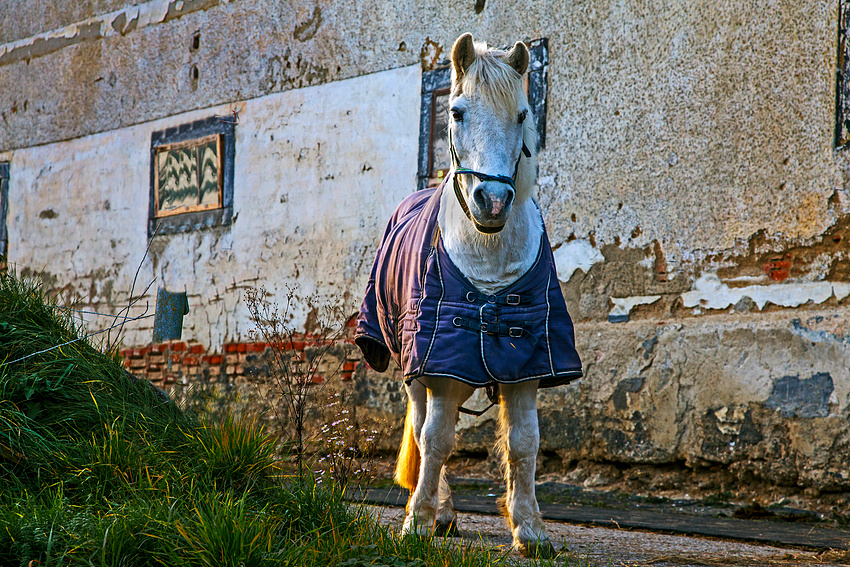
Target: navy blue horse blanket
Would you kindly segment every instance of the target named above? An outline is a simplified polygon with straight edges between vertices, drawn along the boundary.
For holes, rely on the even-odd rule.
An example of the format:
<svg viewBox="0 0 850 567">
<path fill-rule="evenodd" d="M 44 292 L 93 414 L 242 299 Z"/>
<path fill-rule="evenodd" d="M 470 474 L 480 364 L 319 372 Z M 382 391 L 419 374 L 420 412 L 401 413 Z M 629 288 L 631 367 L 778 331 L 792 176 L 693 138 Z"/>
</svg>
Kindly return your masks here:
<svg viewBox="0 0 850 567">
<path fill-rule="evenodd" d="M 443 247 L 437 220 L 443 186 L 413 193 L 401 203 L 389 221 L 375 260 L 357 321 L 355 340 L 370 366 L 377 371 L 386 371 L 391 356 L 400 367 L 407 382 L 424 375 L 448 377 L 476 387 L 538 379 L 541 387 L 557 386 L 582 377 L 581 363 L 575 347 L 574 328 L 558 283 L 553 255 L 545 230 L 535 264 L 520 279 L 493 296 L 480 293 L 453 263 Z"/>
</svg>

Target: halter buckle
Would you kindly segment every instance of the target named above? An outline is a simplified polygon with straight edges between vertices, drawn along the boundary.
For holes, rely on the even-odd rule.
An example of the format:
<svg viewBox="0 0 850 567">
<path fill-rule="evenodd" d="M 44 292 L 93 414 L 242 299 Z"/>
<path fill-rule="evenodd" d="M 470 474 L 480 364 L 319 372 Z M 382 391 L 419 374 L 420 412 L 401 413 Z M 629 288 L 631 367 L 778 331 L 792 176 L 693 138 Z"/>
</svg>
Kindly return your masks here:
<svg viewBox="0 0 850 567">
<path fill-rule="evenodd" d="M 508 294 L 506 297 L 506 304 L 511 306 L 515 306 L 520 305 L 521 301 L 521 296 L 518 294 Z"/>
</svg>

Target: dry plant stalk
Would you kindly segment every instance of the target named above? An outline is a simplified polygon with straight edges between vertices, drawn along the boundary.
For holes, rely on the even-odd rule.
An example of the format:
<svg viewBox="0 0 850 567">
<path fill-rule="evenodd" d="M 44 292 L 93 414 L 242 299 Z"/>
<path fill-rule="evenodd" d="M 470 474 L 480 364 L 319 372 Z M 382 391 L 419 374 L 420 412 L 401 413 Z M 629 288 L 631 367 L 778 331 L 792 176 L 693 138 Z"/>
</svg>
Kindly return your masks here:
<svg viewBox="0 0 850 567">
<path fill-rule="evenodd" d="M 301 336 L 289 322 L 293 317 L 296 297 L 294 288 L 288 287 L 282 310 L 276 303 L 267 300 L 270 294 L 262 287 L 247 289 L 246 301 L 251 319 L 257 328 L 250 333 L 266 343 L 271 354 L 269 365 L 273 391 L 266 393 L 279 428 L 289 439 L 295 458 L 299 480 L 304 481 L 304 460 L 307 446 L 319 432 L 308 435 L 305 420 L 311 408 L 311 397 L 323 388 L 326 382 L 319 369 L 332 348 L 338 343 L 344 331 L 346 319 L 339 308 L 333 308 L 329 304 L 321 305 L 316 297 L 306 299 L 308 312 L 316 314 L 314 332 Z M 338 374 L 343 362 L 344 357 L 331 372 L 324 372 L 328 377 Z M 274 393 L 278 399 L 274 404 Z"/>
<path fill-rule="evenodd" d="M 353 483 L 358 486 L 365 486 L 371 483 L 377 474 L 373 467 L 382 436 L 380 432 L 381 428 L 369 429 L 362 421 L 357 419 L 356 410 L 351 393 L 346 391 L 329 391 L 322 401 L 323 411 L 321 433 L 322 455 L 318 461 L 318 480 L 332 483 L 341 487 L 346 487 Z"/>
</svg>

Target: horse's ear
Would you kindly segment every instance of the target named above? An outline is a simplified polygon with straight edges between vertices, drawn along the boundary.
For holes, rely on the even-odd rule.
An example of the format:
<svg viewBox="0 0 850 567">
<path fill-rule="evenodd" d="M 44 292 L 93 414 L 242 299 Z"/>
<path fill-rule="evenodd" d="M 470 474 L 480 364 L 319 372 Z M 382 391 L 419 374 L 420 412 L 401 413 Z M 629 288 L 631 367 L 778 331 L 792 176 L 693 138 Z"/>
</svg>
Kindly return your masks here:
<svg viewBox="0 0 850 567">
<path fill-rule="evenodd" d="M 521 42 L 517 42 L 509 52 L 505 56 L 506 63 L 516 70 L 521 77 L 526 71 L 528 67 L 530 58 L 528 49 L 525 44 Z"/>
<path fill-rule="evenodd" d="M 465 33 L 456 40 L 452 49 L 452 62 L 456 80 L 460 79 L 475 59 L 475 51 L 473 37 L 470 33 Z"/>
</svg>

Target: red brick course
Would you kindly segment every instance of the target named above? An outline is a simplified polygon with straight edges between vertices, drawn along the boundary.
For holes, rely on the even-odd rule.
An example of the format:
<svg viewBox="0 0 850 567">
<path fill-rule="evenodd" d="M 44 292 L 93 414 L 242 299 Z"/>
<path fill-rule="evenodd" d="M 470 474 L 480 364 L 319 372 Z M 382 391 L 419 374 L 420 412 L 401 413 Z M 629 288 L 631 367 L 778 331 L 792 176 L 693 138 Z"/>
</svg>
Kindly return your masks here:
<svg viewBox="0 0 850 567">
<path fill-rule="evenodd" d="M 140 347 L 127 348 L 120 351 L 124 367 L 136 376 L 143 377 L 162 387 L 203 379 L 225 380 L 232 382 L 269 378 L 269 374 L 275 366 L 275 358 L 281 350 L 289 360 L 297 365 L 305 363 L 308 359 L 305 350 L 331 344 L 320 337 L 299 335 L 281 343 L 256 342 L 226 343 L 219 352 L 209 351 L 202 344 L 180 341 L 172 341 Z M 348 349 L 339 365 L 322 366 L 317 373 L 309 377 L 313 384 L 322 384 L 334 375 L 345 381 L 352 380 L 362 359 L 357 351 Z M 343 339 L 336 343 L 350 346 L 351 340 Z M 303 366 L 298 366 L 303 370 L 308 370 Z"/>
</svg>

